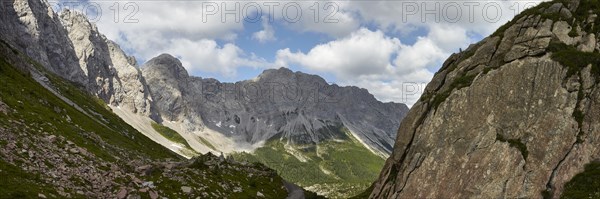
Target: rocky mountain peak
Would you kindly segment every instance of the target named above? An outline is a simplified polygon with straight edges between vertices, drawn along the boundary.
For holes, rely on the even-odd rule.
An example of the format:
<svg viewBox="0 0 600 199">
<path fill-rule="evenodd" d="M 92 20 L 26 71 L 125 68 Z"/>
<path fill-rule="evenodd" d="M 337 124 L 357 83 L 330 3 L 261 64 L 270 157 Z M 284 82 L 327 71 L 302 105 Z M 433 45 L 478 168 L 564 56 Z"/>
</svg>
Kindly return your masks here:
<svg viewBox="0 0 600 199">
<path fill-rule="evenodd" d="M 294 76 L 294 72 L 288 68 L 284 67 L 281 67 L 277 69 L 268 69 L 263 71 L 259 76 L 259 78 L 267 78 L 267 79 L 271 77 L 290 77 Z"/>
<path fill-rule="evenodd" d="M 183 66 L 180 60 L 170 54 L 164 53 L 147 61 L 142 67 L 145 75 L 154 75 L 166 77 L 174 79 L 188 78 L 189 76 L 187 70 Z"/>
<path fill-rule="evenodd" d="M 279 67 L 281 68 L 273 69 L 268 69 L 264 71 L 263 70 L 263 74 L 273 73 L 282 74 L 293 74 L 294 72 L 288 68 L 286 67 Z"/>
<path fill-rule="evenodd" d="M 66 9 L 62 11 L 61 11 L 59 15 L 60 18 L 63 25 L 69 32 L 71 28 L 77 28 L 84 29 L 88 31 L 98 33 L 96 25 L 88 21 L 87 17 L 82 13 L 80 12 L 74 11 L 68 10 L 70 9 Z"/>
<path fill-rule="evenodd" d="M 268 69 L 262 72 L 257 78 L 258 81 L 263 82 L 272 82 L 286 84 L 292 84 L 296 86 L 308 88 L 306 87 L 312 87 L 316 85 L 327 85 L 327 82 L 321 77 L 317 75 L 308 74 L 298 71 L 295 72 L 285 67 L 281 67 L 277 69 Z"/>
</svg>

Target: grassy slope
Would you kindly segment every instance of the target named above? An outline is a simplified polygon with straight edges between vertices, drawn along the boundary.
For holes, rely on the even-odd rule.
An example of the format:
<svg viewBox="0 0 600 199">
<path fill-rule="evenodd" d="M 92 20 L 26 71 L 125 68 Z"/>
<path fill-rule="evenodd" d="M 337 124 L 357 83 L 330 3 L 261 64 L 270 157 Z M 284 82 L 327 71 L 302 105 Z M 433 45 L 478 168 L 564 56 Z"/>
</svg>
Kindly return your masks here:
<svg viewBox="0 0 600 199">
<path fill-rule="evenodd" d="M 77 145 L 86 149 L 104 161 L 114 162 L 118 158 L 133 158 L 139 156 L 155 159 L 172 158 L 178 159 L 178 156 L 139 133 L 104 107 L 107 107 L 98 100 L 88 100 L 95 97 L 87 95 L 71 84 L 53 75 L 49 75 L 51 81 L 63 95 L 72 100 L 90 114 L 86 115 L 72 107 L 41 86 L 27 74 L 8 63 L 4 53 L 0 58 L 0 100 L 14 110 L 7 114 L 0 113 L 0 127 L 6 127 L 13 124 L 8 121 L 18 121 L 29 126 L 40 126 L 37 130 L 26 128 L 21 128 L 37 137 L 43 131 L 59 136 L 63 136 Z M 0 159 L 0 177 L 4 180 L 0 181 L 0 192 L 3 197 L 19 196 L 25 198 L 36 197 L 39 191 L 54 193 L 52 186 L 39 181 L 38 174 L 28 173 L 17 166 Z M 102 145 L 94 141 L 92 137 L 99 138 L 110 145 Z M 17 51 L 13 51 L 13 56 L 21 56 Z M 0 147 L 5 147 L 6 143 L 0 143 Z M 89 115 L 94 115 L 92 119 Z M 97 122 L 102 120 L 102 124 Z"/>
<path fill-rule="evenodd" d="M 46 132 L 54 135 L 63 137 L 98 157 L 97 161 L 111 162 L 119 165 L 127 170 L 133 170 L 125 163 L 142 159 L 160 162 L 167 159 L 183 161 L 181 157 L 141 134 L 118 117 L 100 100 L 88 94 L 74 84 L 52 74 L 45 74 L 57 91 L 83 109 L 87 114 L 83 113 L 59 98 L 36 82 L 28 73 L 18 68 L 35 67 L 43 71 L 41 67 L 15 50 L 9 50 L 6 44 L 0 44 L 0 101 L 7 105 L 11 110 L 7 113 L 0 112 L 0 132 L 10 134 L 19 132 L 9 131 L 11 125 L 20 124 L 16 128 L 23 134 L 34 137 L 43 137 L 42 132 Z M 204 192 L 222 194 L 214 197 L 237 196 L 241 198 L 256 197 L 257 191 L 261 191 L 268 198 L 281 198 L 288 195 L 282 185 L 282 179 L 274 173 L 269 175 L 269 169 L 261 165 L 247 166 L 229 163 L 221 163 L 224 167 L 182 169 L 181 172 L 154 172 L 152 176 L 137 176 L 143 180 L 154 180 L 160 195 L 175 198 L 182 198 L 180 187 L 183 184 L 196 187 L 207 186 Z M 0 155 L 0 198 L 37 198 L 39 193 L 56 196 L 56 185 L 45 183 L 41 176 L 46 174 L 23 170 L 24 161 L 9 162 Z M 241 192 L 234 192 L 221 186 L 235 186 L 243 188 Z M 0 139 L 0 150 L 7 147 L 7 142 Z M 248 171 L 255 171 L 264 175 L 255 175 L 250 179 Z M 36 144 L 34 143 L 25 143 L 21 140 L 17 140 L 17 146 Z M 123 186 L 132 182 L 114 182 Z M 69 190 L 65 190 L 77 197 L 83 197 Z M 78 167 L 76 162 L 68 166 Z M 8 152 L 18 156 L 16 152 Z"/>
<path fill-rule="evenodd" d="M 91 134 L 96 135 L 109 144 L 121 147 L 130 153 L 157 159 L 162 158 L 178 158 L 175 154 L 144 136 L 106 109 L 104 104 L 100 104 L 98 100 L 88 100 L 94 97 L 84 93 L 79 89 L 57 77 L 51 76 L 50 80 L 63 95 L 77 104 L 90 114 L 84 114 L 66 103 L 44 88 L 29 76 L 16 69 L 6 62 L 4 58 L 0 58 L 0 97 L 5 104 L 16 109 L 15 113 L 6 115 L 0 113 L 0 117 L 5 123 L 8 119 L 17 120 L 22 120 L 27 124 L 38 124 L 42 126 L 42 130 L 64 136 L 78 145 L 83 146 L 91 152 L 104 159 L 111 161 L 118 152 L 107 149 L 89 140 Z"/>
<path fill-rule="evenodd" d="M 190 146 L 184 138 L 175 131 L 169 128 L 159 124 L 155 122 L 152 122 L 151 125 L 156 131 L 169 140 L 183 145 L 187 147 L 191 148 Z"/>
<path fill-rule="evenodd" d="M 357 194 L 368 187 L 372 181 L 376 179 L 384 163 L 384 159 L 372 153 L 350 135 L 350 138 L 342 142 L 334 141 L 328 141 L 320 143 L 315 146 L 297 146 L 293 147 L 308 161 L 303 162 L 285 149 L 284 142 L 275 140 L 267 142 L 264 147 L 257 149 L 252 154 L 244 153 L 233 154 L 236 160 L 244 160 L 254 162 L 260 162 L 278 171 L 281 176 L 288 181 L 293 182 L 305 187 L 316 185 L 322 189 L 333 190 L 332 194 L 326 194 L 330 197 L 347 197 Z M 327 175 L 322 169 L 332 172 Z"/>
<path fill-rule="evenodd" d="M 185 139 L 179 133 L 172 129 L 168 127 L 162 125 L 152 121 L 151 125 L 153 128 L 155 130 L 164 137 L 173 142 L 180 144 L 182 148 L 178 150 L 183 154 L 189 157 L 193 157 L 199 154 L 194 150 Z"/>
<path fill-rule="evenodd" d="M 205 171 L 200 175 L 193 170 L 187 170 L 173 175 L 177 178 L 189 179 L 185 186 L 195 187 L 200 190 L 210 190 L 211 192 L 228 193 L 226 198 L 256 198 L 257 191 L 263 193 L 266 198 L 285 198 L 288 192 L 283 188 L 281 183 L 283 180 L 276 172 L 261 164 L 251 164 L 241 167 L 236 164 L 231 164 L 225 161 L 217 165 L 209 166 L 204 163 L 216 159 L 214 158 L 207 158 L 213 155 L 199 155 L 195 161 L 190 167 L 194 169 Z M 165 178 L 158 172 L 154 172 L 148 177 L 150 181 L 156 182 L 156 185 L 168 190 L 171 195 L 165 195 L 169 198 L 183 198 L 188 197 L 177 193 L 184 184 L 170 178 Z M 257 175 L 255 173 L 264 173 L 265 169 L 273 173 Z M 240 187 L 239 191 L 234 190 L 232 183 Z M 214 195 L 207 198 L 219 198 Z M 251 175 L 248 170 L 254 171 Z"/>
<path fill-rule="evenodd" d="M 207 140 L 199 136 L 197 137 L 200 142 L 211 149 L 217 151 L 216 147 L 213 146 L 215 145 L 213 145 Z"/>
<path fill-rule="evenodd" d="M 170 128 L 152 121 L 151 125 L 154 129 L 155 130 L 163 136 L 169 140 L 183 145 L 190 151 L 194 151 L 185 138 L 181 136 L 178 132 Z M 207 147 L 213 150 L 217 151 L 216 147 L 215 147 L 207 140 L 197 135 L 196 139 Z"/>
<path fill-rule="evenodd" d="M 20 168 L 5 161 L 0 159 L 0 179 L 0 198 L 34 198 L 38 197 L 37 193 L 51 193 L 57 195 L 56 191 L 49 185 L 45 183 L 41 182 L 39 175 L 28 173 L 24 171 Z"/>
</svg>

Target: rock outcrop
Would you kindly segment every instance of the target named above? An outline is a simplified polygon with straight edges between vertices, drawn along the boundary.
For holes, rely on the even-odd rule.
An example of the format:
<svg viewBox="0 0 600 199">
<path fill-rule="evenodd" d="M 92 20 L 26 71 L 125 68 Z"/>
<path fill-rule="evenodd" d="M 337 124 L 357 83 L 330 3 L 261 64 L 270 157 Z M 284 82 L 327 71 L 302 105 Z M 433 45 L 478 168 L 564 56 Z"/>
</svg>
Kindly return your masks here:
<svg viewBox="0 0 600 199">
<path fill-rule="evenodd" d="M 117 44 L 109 40 L 97 30 L 94 24 L 90 23 L 83 14 L 66 10 L 58 14 L 51 9 L 46 1 L 34 0 L 4 1 L 0 7 L 0 35 L 3 40 L 9 42 L 18 50 L 25 53 L 47 70 L 51 71 L 68 80 L 84 86 L 89 92 L 94 94 L 109 104 L 116 106 L 123 106 L 134 112 L 147 116 L 153 116 L 151 105 L 151 97 L 147 94 L 141 71 L 137 68 L 135 59 L 126 55 Z"/>
<path fill-rule="evenodd" d="M 34 60 L 41 64 L 45 68 L 71 81 L 82 84 L 86 84 L 84 71 L 81 69 L 72 44 L 69 39 L 67 31 L 60 22 L 59 16 L 51 9 L 46 1 L 32 0 L 11 0 L 7 1 L 3 1 L 0 7 L 0 37 L 6 41 L 11 41 L 18 50 L 25 53 Z"/>
<path fill-rule="evenodd" d="M 600 11 L 596 1 L 584 1 L 570 0 L 543 3 L 536 7 L 526 10 L 495 33 L 461 53 L 450 56 L 428 85 L 423 96 L 412 108 L 401 124 L 393 151 L 378 179 L 372 186 L 371 198 L 538 198 L 542 197 L 555 198 L 560 196 L 566 183 L 576 174 L 583 171 L 586 164 L 600 160 L 600 55 L 598 49 L 599 22 L 595 16 Z"/>
<path fill-rule="evenodd" d="M 196 101 L 194 96 L 189 96 L 190 89 L 198 89 L 190 86 L 191 82 L 194 78 L 189 76 L 186 70 L 179 60 L 170 55 L 164 54 L 150 60 L 144 64 L 143 70 L 143 74 L 150 88 L 150 92 L 156 99 L 155 104 L 158 112 L 164 120 L 171 121 L 179 121 L 184 123 L 186 127 L 184 130 L 191 132 L 198 130 L 202 130 L 203 126 L 201 116 L 198 112 L 200 101 Z"/>
<path fill-rule="evenodd" d="M 145 82 L 137 65 L 135 58 L 126 55 L 117 44 L 109 40 L 99 32 L 96 26 L 88 21 L 86 17 L 81 13 L 65 10 L 60 14 L 61 22 L 66 29 L 68 33 L 69 38 L 73 45 L 75 53 L 79 60 L 79 64 L 87 77 L 87 81 L 85 85 L 88 90 L 109 104 L 115 106 L 122 106 L 134 112 L 147 116 L 155 116 L 152 111 L 151 97 L 149 96 Z"/>
</svg>

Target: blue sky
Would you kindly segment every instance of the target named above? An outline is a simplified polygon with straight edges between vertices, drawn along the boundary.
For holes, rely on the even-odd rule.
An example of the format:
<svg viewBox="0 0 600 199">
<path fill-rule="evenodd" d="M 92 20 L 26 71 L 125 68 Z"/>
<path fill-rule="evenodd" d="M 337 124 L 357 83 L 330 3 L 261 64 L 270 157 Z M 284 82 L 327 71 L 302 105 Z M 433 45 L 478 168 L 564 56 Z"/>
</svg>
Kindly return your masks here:
<svg viewBox="0 0 600 199">
<path fill-rule="evenodd" d="M 216 40 L 221 45 L 230 42 L 235 44 L 246 52 L 254 53 L 256 56 L 264 58 L 269 62 L 274 62 L 276 58 L 275 55 L 278 50 L 286 48 L 289 48 L 294 51 L 299 51 L 306 52 L 316 45 L 330 41 L 335 38 L 322 33 L 310 32 L 298 32 L 288 28 L 280 22 L 271 23 L 271 25 L 276 34 L 277 39 L 270 42 L 260 42 L 252 37 L 252 34 L 263 29 L 261 22 L 248 22 L 244 21 L 244 29 L 238 32 L 238 37 L 233 41 Z M 217 73 L 203 73 L 200 71 L 196 75 L 208 77 L 214 77 L 222 81 L 227 81 L 229 82 L 250 79 L 260 74 L 265 69 L 245 67 L 241 67 L 236 76 L 227 76 Z M 290 64 L 289 68 L 295 71 L 302 71 L 309 72 Z M 335 81 L 335 76 L 327 75 L 327 81 Z"/>
<path fill-rule="evenodd" d="M 128 53 L 135 56 L 141 64 L 147 60 L 162 53 L 168 53 L 180 58 L 185 68 L 194 76 L 209 77 L 228 82 L 250 79 L 270 68 L 288 67 L 293 70 L 320 75 L 330 82 L 342 85 L 352 85 L 366 88 L 380 100 L 399 102 L 411 105 L 418 99 L 420 93 L 406 90 L 408 84 L 422 85 L 426 84 L 448 56 L 485 37 L 526 7 L 536 5 L 539 1 L 346 1 L 218 1 L 102 1 L 86 1 L 77 9 L 90 15 L 101 14 L 95 22 L 102 33 L 119 44 Z M 258 17 L 259 21 L 249 22 L 242 19 Z M 301 18 L 294 18 L 296 13 L 302 13 Z M 425 86 L 419 86 L 419 92 Z M 315 19 L 316 9 L 319 13 Z"/>
</svg>

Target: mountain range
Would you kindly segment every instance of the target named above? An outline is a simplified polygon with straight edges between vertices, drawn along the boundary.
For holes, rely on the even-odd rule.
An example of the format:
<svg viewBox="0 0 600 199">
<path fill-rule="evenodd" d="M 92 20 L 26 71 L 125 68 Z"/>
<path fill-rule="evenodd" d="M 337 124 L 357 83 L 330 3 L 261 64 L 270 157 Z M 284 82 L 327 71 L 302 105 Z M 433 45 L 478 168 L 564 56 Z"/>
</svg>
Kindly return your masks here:
<svg viewBox="0 0 600 199">
<path fill-rule="evenodd" d="M 51 75 L 56 75 L 102 104 L 106 104 L 107 110 L 151 140 L 186 158 L 208 153 L 231 155 L 247 161 L 255 161 L 272 166 L 272 162 L 268 162 L 253 152 L 267 149 L 274 145 L 284 144 L 282 150 L 275 150 L 278 155 L 291 155 L 302 162 L 315 167 L 306 171 L 321 175 L 329 175 L 326 182 L 341 182 L 350 178 L 365 186 L 367 182 L 374 180 L 385 158 L 391 153 L 398 125 L 408 110 L 406 105 L 392 102 L 384 103 L 379 101 L 365 89 L 351 86 L 343 87 L 329 83 L 319 76 L 292 71 L 286 68 L 268 69 L 254 79 L 231 83 L 223 83 L 211 78 L 203 78 L 190 75 L 176 57 L 168 54 L 158 55 L 140 66 L 134 57 L 128 55 L 115 43 L 99 32 L 95 24 L 88 21 L 85 15 L 74 11 L 64 10 L 58 13 L 52 10 L 46 1 L 32 0 L 19 0 L 3 4 L 0 8 L 0 37 L 7 48 L 20 53 L 36 66 L 16 67 L 23 70 L 42 86 L 79 110 L 93 116 L 98 112 L 90 107 L 83 107 L 80 102 L 70 98 L 57 86 Z M 349 171 L 358 174 L 344 177 L 339 172 L 347 171 L 329 171 L 330 164 L 340 164 L 347 159 L 324 160 L 324 155 L 340 152 L 335 147 L 315 153 L 316 157 L 305 159 L 300 151 L 311 147 L 318 151 L 329 143 L 346 143 L 366 156 L 367 164 L 376 165 L 364 168 L 355 165 Z M 323 181 L 311 182 L 299 181 L 303 186 L 310 186 Z M 8 65 L 19 65 L 22 60 L 7 60 Z M 284 159 L 276 163 L 280 165 L 294 164 Z M 284 172 L 283 177 L 295 179 L 295 175 Z"/>
</svg>

